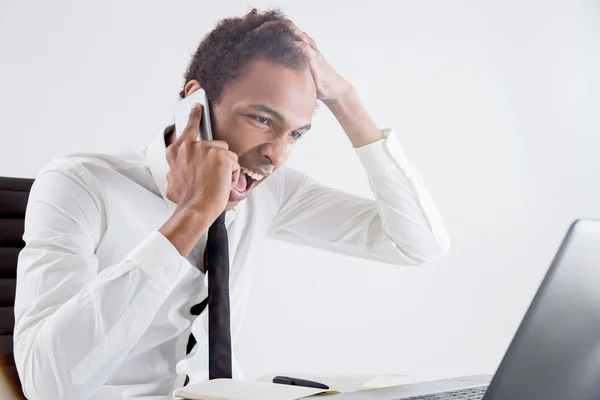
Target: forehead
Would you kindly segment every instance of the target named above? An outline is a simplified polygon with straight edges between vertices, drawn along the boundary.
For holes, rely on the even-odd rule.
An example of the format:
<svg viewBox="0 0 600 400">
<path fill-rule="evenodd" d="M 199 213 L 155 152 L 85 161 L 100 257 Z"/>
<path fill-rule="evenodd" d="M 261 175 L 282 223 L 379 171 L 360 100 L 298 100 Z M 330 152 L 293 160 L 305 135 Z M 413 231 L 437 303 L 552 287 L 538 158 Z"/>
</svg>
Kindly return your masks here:
<svg viewBox="0 0 600 400">
<path fill-rule="evenodd" d="M 253 104 L 263 104 L 279 112 L 291 124 L 298 124 L 303 125 L 310 122 L 316 105 L 317 96 L 314 81 L 308 68 L 299 71 L 265 60 L 256 60 L 251 62 L 246 73 L 239 78 L 227 85 L 224 89 L 220 105 L 233 109 Z"/>
</svg>

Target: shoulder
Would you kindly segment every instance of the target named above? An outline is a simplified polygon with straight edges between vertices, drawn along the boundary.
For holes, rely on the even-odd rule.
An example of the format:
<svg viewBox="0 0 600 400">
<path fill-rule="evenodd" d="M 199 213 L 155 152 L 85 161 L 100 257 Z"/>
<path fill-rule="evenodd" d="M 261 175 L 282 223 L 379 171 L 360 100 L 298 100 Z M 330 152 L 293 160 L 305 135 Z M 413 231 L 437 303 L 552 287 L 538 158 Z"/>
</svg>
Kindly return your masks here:
<svg viewBox="0 0 600 400">
<path fill-rule="evenodd" d="M 146 156 L 144 147 L 133 147 L 128 149 L 124 149 L 103 153 L 76 153 L 60 157 L 54 159 L 43 168 L 38 175 L 37 179 L 51 172 L 58 172 L 75 179 L 88 183 L 99 180 L 115 174 L 122 174 L 134 169 L 143 169 L 147 168 Z"/>
<path fill-rule="evenodd" d="M 120 176 L 132 169 L 147 167 L 144 149 L 140 147 L 105 153 L 79 153 L 68 155 L 54 159 L 41 169 L 34 182 L 30 196 L 32 200 L 41 199 L 51 199 L 55 201 L 64 201 L 69 198 L 88 199 L 90 204 L 94 204 L 96 209 L 101 210 L 102 206 L 103 188 L 108 181 Z"/>
<path fill-rule="evenodd" d="M 50 171 L 61 171 L 65 173 L 89 175 L 93 175 L 105 171 L 110 171 L 118 173 L 124 172 L 136 168 L 143 168 L 147 167 L 147 163 L 145 153 L 145 148 L 141 147 L 133 147 L 135 148 L 124 149 L 103 153 L 76 153 L 60 157 L 53 160 L 44 167 L 40 172 L 40 176 Z"/>
</svg>

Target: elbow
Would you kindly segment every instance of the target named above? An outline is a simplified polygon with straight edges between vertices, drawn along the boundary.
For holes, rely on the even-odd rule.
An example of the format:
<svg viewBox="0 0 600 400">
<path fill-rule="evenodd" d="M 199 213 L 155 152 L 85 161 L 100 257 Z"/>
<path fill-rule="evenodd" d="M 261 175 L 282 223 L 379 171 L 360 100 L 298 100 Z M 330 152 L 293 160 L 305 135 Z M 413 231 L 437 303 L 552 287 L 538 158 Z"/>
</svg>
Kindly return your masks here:
<svg viewBox="0 0 600 400">
<path fill-rule="evenodd" d="M 33 375 L 28 377 L 21 377 L 22 391 L 26 398 L 30 400 L 58 399 L 74 399 L 74 397 L 67 394 L 63 395 L 62 393 L 50 386 L 46 384 L 44 380 L 41 382 L 34 382 Z"/>
<path fill-rule="evenodd" d="M 58 375 L 57 366 L 55 361 L 47 351 L 39 334 L 31 340 L 22 341 L 18 347 L 15 342 L 14 354 L 15 362 L 21 384 L 21 388 L 26 398 L 31 400 L 44 399 L 73 399 L 78 397 L 72 390 L 72 386 L 68 385 L 64 378 Z"/>
<path fill-rule="evenodd" d="M 59 392 L 48 387 L 44 387 L 41 391 L 43 384 L 45 383 L 35 382 L 34 377 L 31 375 L 18 373 L 21 381 L 21 388 L 26 398 L 30 400 L 36 400 L 47 399 L 51 398 L 56 399 L 60 398 Z"/>
<path fill-rule="evenodd" d="M 446 244 L 442 247 L 438 247 L 424 252 L 419 256 L 417 265 L 425 265 L 439 260 L 446 256 L 450 249 L 449 244 Z"/>
<path fill-rule="evenodd" d="M 436 261 L 441 259 L 446 256 L 449 252 L 451 247 L 450 242 L 449 236 L 446 234 L 436 240 L 437 245 L 435 249 L 428 254 L 425 260 L 425 263 Z"/>
<path fill-rule="evenodd" d="M 419 265 L 428 264 L 439 260 L 446 256 L 449 253 L 451 245 L 450 244 L 450 239 L 448 234 L 444 229 L 442 232 L 433 235 L 432 239 L 430 244 L 422 247 L 421 251 L 419 253 Z"/>
<path fill-rule="evenodd" d="M 47 365 L 47 362 L 38 358 L 36 354 L 39 353 L 35 344 L 30 349 L 19 351 L 15 350 L 14 356 L 19 378 L 21 383 L 21 388 L 26 398 L 32 400 L 50 398 L 61 398 L 61 392 L 60 394 L 55 380 L 49 379 L 49 375 L 52 374 L 52 370 L 40 366 Z"/>
<path fill-rule="evenodd" d="M 394 246 L 399 255 L 395 260 L 394 264 L 402 266 L 422 266 L 432 263 L 441 259 L 449 253 L 450 249 L 450 242 L 449 238 L 446 234 L 445 236 L 436 240 L 429 244 L 425 245 L 412 246 L 402 245 L 394 242 Z"/>
</svg>

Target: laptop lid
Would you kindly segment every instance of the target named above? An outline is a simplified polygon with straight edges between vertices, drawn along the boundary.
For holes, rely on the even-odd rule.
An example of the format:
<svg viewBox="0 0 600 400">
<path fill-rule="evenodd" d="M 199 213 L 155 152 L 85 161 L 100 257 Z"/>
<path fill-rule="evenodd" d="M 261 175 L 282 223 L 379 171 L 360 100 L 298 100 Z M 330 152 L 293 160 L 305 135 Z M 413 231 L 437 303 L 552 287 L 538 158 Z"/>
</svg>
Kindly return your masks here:
<svg viewBox="0 0 600 400">
<path fill-rule="evenodd" d="M 569 400 L 600 400 L 600 221 L 578 220 L 569 229 L 517 332 L 514 337 L 485 395 L 484 400 L 546 400 L 550 399 Z"/>
</svg>

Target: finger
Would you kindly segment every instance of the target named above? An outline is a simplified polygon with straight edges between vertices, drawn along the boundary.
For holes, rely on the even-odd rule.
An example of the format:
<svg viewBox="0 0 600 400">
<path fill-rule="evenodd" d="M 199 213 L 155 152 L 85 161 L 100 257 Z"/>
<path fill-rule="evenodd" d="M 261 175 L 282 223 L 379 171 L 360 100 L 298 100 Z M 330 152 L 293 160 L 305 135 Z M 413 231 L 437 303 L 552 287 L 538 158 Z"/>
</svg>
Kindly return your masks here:
<svg viewBox="0 0 600 400">
<path fill-rule="evenodd" d="M 228 150 L 229 148 L 228 143 L 222 140 L 211 140 L 213 141 L 205 142 L 203 143 L 208 143 L 209 145 L 221 148 Z"/>
<path fill-rule="evenodd" d="M 303 31 L 296 25 L 290 20 L 285 20 L 286 25 L 304 42 L 308 44 L 309 46 L 315 50 L 318 50 L 318 48 L 315 40 L 310 37 L 307 33 Z"/>
<path fill-rule="evenodd" d="M 304 35 L 305 35 L 303 31 L 298 28 L 292 21 L 288 19 L 283 20 L 269 21 L 262 24 L 258 27 L 254 29 L 258 31 L 259 31 L 266 28 L 266 27 L 278 24 L 282 24 L 288 27 L 294 34 L 296 36 L 301 40 L 305 40 Z"/>
<path fill-rule="evenodd" d="M 304 34 L 305 39 L 310 46 L 311 47 L 315 50 L 318 50 L 318 48 L 315 40 L 309 36 L 306 32 L 303 32 Z"/>
<path fill-rule="evenodd" d="M 307 57 L 312 58 L 317 56 L 318 55 L 317 50 L 316 50 L 310 46 L 307 42 L 303 41 L 298 41 L 293 43 L 293 45 L 300 48 L 304 53 Z"/>
<path fill-rule="evenodd" d="M 232 174 L 231 189 L 232 189 L 236 186 L 239 179 L 241 173 L 241 169 L 240 165 L 236 162 L 232 164 Z"/>
<path fill-rule="evenodd" d="M 236 164 L 238 163 L 239 159 L 238 155 L 235 152 L 229 151 L 228 150 L 228 154 Z"/>
<path fill-rule="evenodd" d="M 203 110 L 203 106 L 199 103 L 195 103 L 191 108 L 187 125 L 177 140 L 177 142 L 181 142 L 187 140 L 196 141 L 198 137 L 200 127 L 200 123 L 202 119 Z"/>
<path fill-rule="evenodd" d="M 207 142 L 197 142 L 197 146 L 206 146 L 206 145 L 218 148 L 218 154 L 222 154 L 221 152 L 225 152 L 224 154 L 226 154 L 232 161 L 233 162 L 237 163 L 238 161 L 238 155 L 234 152 L 229 150 L 228 145 L 225 141 L 215 140 Z"/>
<path fill-rule="evenodd" d="M 238 162 L 234 162 L 231 166 L 231 170 L 233 175 L 236 175 L 236 177 L 235 181 L 237 182 L 239 175 L 241 172 L 241 167 Z"/>
<path fill-rule="evenodd" d="M 304 32 L 300 29 L 299 29 L 297 25 L 295 25 L 290 19 L 286 19 L 282 22 L 286 25 L 299 37 L 303 39 L 304 37 Z"/>
</svg>

